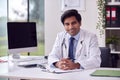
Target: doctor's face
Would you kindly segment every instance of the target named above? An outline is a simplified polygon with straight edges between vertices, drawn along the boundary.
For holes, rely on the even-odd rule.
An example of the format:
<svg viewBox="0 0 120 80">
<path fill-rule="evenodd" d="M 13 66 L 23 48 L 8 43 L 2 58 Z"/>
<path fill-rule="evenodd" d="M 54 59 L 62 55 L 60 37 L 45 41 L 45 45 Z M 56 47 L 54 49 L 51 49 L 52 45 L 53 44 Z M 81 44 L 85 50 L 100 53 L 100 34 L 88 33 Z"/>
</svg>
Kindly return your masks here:
<svg viewBox="0 0 120 80">
<path fill-rule="evenodd" d="M 76 18 L 74 16 L 70 16 L 72 17 L 69 17 L 64 20 L 64 25 L 65 29 L 71 36 L 75 36 L 79 31 L 80 30 L 81 22 L 78 22 Z"/>
</svg>

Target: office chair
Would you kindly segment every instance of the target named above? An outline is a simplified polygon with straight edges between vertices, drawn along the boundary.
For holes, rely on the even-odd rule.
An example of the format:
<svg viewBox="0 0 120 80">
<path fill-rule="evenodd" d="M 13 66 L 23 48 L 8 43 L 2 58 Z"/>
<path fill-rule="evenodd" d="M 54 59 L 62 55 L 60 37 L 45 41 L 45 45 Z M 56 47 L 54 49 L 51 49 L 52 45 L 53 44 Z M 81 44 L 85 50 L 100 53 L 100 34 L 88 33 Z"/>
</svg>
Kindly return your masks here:
<svg viewBox="0 0 120 80">
<path fill-rule="evenodd" d="M 104 67 L 112 67 L 112 63 L 110 51 L 110 48 L 104 47 L 100 47 L 101 55 L 101 65 L 99 66 Z"/>
</svg>

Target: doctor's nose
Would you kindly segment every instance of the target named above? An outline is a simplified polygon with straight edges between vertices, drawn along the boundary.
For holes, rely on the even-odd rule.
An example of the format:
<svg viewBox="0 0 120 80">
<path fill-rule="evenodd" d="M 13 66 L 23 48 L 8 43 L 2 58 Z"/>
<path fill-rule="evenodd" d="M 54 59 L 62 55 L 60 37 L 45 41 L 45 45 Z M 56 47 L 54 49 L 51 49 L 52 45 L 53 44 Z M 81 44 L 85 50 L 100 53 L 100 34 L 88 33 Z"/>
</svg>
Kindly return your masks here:
<svg viewBox="0 0 120 80">
<path fill-rule="evenodd" d="M 70 23 L 69 28 L 74 28 L 74 26 L 75 25 L 71 24 Z"/>
</svg>

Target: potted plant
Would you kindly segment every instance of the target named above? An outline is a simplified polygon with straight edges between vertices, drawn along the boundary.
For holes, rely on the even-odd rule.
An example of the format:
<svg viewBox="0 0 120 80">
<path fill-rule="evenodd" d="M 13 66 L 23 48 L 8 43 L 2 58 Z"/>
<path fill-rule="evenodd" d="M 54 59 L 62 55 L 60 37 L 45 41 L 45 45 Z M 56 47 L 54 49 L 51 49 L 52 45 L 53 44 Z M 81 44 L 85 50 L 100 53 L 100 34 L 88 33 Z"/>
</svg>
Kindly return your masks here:
<svg viewBox="0 0 120 80">
<path fill-rule="evenodd" d="M 106 44 L 108 44 L 109 48 L 113 51 L 115 51 L 115 47 L 119 42 L 120 38 L 119 38 L 116 36 L 112 35 L 111 37 L 106 38 Z"/>
</svg>

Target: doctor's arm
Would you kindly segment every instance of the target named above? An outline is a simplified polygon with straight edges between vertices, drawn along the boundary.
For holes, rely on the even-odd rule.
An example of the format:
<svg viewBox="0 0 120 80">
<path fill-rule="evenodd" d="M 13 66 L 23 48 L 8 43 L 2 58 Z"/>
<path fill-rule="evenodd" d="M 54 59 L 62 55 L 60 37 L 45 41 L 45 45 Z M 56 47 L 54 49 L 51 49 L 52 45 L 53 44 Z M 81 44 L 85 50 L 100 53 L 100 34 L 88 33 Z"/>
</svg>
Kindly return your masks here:
<svg viewBox="0 0 120 80">
<path fill-rule="evenodd" d="M 61 49 L 61 45 L 62 37 L 61 39 L 60 34 L 57 34 L 57 36 L 53 46 L 52 50 L 49 55 L 48 58 L 48 65 L 51 67 L 56 67 L 52 64 L 56 62 L 57 62 L 62 58 Z"/>
</svg>

